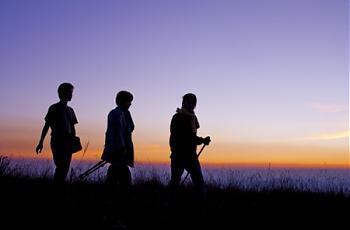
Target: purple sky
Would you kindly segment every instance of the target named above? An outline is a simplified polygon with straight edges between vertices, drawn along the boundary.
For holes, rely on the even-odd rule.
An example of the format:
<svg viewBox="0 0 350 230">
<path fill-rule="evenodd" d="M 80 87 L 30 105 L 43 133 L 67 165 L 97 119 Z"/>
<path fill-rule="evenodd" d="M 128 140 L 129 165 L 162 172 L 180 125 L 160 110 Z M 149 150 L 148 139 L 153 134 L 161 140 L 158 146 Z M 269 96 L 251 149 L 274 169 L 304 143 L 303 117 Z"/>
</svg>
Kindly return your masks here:
<svg viewBox="0 0 350 230">
<path fill-rule="evenodd" d="M 57 101 L 56 88 L 62 82 L 70 82 L 76 85 L 72 105 L 80 121 L 78 133 L 98 146 L 102 145 L 106 124 L 106 115 L 114 106 L 114 98 L 117 91 L 125 89 L 134 93 L 135 100 L 131 109 L 136 123 L 135 139 L 141 143 L 167 145 L 170 119 L 175 110 L 181 103 L 181 96 L 191 91 L 198 95 L 197 113 L 201 124 L 200 135 L 211 135 L 216 144 L 249 143 L 265 143 L 300 140 L 349 130 L 348 1 L 332 0 L 313 1 L 309 0 L 197 1 L 53 1 L 13 1 L 1 0 L 0 5 L 0 72 L 1 80 L 0 101 L 2 108 L 0 112 L 0 150 L 5 151 L 16 138 L 23 142 L 33 140 L 33 147 L 38 138 L 44 116 L 49 105 Z M 348 138 L 334 141 L 306 143 L 302 141 L 295 144 L 324 146 L 348 150 Z M 22 136 L 30 134 L 30 138 Z"/>
</svg>

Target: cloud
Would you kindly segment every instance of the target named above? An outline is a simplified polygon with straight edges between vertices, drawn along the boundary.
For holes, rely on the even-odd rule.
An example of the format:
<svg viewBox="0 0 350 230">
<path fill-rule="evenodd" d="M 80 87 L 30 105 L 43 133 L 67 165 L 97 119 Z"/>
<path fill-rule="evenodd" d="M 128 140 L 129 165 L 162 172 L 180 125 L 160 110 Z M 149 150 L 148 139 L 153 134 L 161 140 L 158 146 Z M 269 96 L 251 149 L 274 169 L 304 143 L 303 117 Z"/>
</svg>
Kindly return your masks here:
<svg viewBox="0 0 350 230">
<path fill-rule="evenodd" d="M 346 110 L 345 109 L 345 106 L 337 104 L 322 103 L 318 102 L 312 102 L 314 103 L 310 103 L 309 106 L 310 108 L 323 113 L 335 113 Z"/>
<path fill-rule="evenodd" d="M 312 141 L 324 141 L 339 140 L 348 138 L 350 140 L 349 135 L 350 137 L 350 130 L 346 131 L 341 131 L 330 133 L 326 133 L 311 135 L 312 136 L 301 137 L 287 138 L 280 141 L 283 143 L 297 142 Z"/>
<path fill-rule="evenodd" d="M 313 136 L 305 138 L 307 140 L 333 140 L 345 138 L 349 138 L 350 130 L 346 131 L 342 131 L 333 133 L 323 134 Z"/>
</svg>

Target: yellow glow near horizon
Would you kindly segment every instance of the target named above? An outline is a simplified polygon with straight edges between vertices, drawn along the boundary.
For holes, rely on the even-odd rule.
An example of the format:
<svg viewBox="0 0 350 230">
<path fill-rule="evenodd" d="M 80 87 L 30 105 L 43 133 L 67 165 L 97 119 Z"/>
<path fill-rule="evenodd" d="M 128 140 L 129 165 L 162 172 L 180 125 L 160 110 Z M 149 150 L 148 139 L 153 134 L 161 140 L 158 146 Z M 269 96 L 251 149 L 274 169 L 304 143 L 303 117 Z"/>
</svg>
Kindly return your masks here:
<svg viewBox="0 0 350 230">
<path fill-rule="evenodd" d="M 201 155 L 200 160 L 203 165 L 231 166 L 264 167 L 304 167 L 308 168 L 317 167 L 340 168 L 349 168 L 349 161 L 348 150 L 344 148 L 327 148 L 312 146 L 299 146 L 283 144 L 213 144 L 206 147 Z M 161 163 L 170 164 L 170 152 L 169 148 L 165 143 L 164 145 L 150 144 L 152 145 L 135 143 L 135 158 L 136 162 L 154 164 Z M 101 156 L 101 148 L 90 147 L 85 154 L 81 151 L 72 157 L 76 160 L 86 160 L 99 161 Z M 39 159 L 51 159 L 51 149 L 47 148 L 41 155 L 36 155 L 33 150 L 23 151 L 19 154 L 12 154 L 12 157 L 21 157 Z"/>
<path fill-rule="evenodd" d="M 286 142 L 256 143 L 252 142 L 238 143 L 220 142 L 220 140 L 213 140 L 210 146 L 206 147 L 200 159 L 203 164 L 222 165 L 239 165 L 264 166 L 269 165 L 283 167 L 305 166 L 306 167 L 349 167 L 349 154 L 348 143 L 344 138 L 349 137 L 349 131 L 343 131 L 327 134 L 314 136 L 312 139 L 301 139 L 290 142 Z M 35 152 L 35 148 L 38 136 L 28 135 L 33 132 L 28 132 L 24 135 L 4 135 L 0 136 L 2 143 L 0 147 L 0 155 L 23 158 L 46 159 L 51 159 L 51 152 L 49 142 L 50 137 L 47 135 L 44 145 L 44 152 L 37 156 Z M 135 161 L 143 163 L 170 163 L 170 150 L 167 142 L 167 138 L 156 138 L 152 141 L 145 140 L 139 136 L 135 136 L 134 142 L 135 146 Z M 101 155 L 103 148 L 103 136 L 90 135 L 80 132 L 83 145 L 88 141 L 84 139 L 84 136 L 90 136 L 90 143 L 86 153 L 81 152 L 74 154 L 73 159 L 78 160 L 91 160 L 96 161 L 100 160 Z"/>
<path fill-rule="evenodd" d="M 323 134 L 315 136 L 308 138 L 306 139 L 315 140 L 332 140 L 336 139 L 349 138 L 350 130 L 346 131 L 342 131 L 333 133 L 326 134 Z"/>
</svg>

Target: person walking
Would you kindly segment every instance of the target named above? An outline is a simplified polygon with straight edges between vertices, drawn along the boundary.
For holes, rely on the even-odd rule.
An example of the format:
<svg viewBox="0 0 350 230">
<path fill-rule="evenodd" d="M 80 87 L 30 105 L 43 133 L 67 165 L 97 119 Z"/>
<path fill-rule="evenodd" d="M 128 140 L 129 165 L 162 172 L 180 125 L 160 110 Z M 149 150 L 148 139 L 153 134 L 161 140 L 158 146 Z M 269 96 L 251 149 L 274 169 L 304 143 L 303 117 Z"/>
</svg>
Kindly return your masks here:
<svg viewBox="0 0 350 230">
<path fill-rule="evenodd" d="M 75 126 L 78 122 L 75 114 L 73 109 L 67 105 L 69 101 L 71 101 L 73 93 L 74 86 L 70 83 L 63 83 L 59 85 L 58 90 L 59 102 L 56 103 L 50 106 L 47 113 L 45 117 L 45 123 L 41 133 L 41 136 L 38 144 L 36 148 L 36 154 L 42 153 L 44 140 L 49 128 L 51 128 L 51 140 L 50 142 L 53 158 L 54 163 L 56 167 L 54 174 L 54 182 L 58 184 L 64 183 L 66 177 L 69 171 L 72 155 L 74 151 L 72 147 L 73 143 L 72 141 L 76 134 Z"/>
<path fill-rule="evenodd" d="M 171 179 L 169 184 L 170 188 L 175 188 L 179 186 L 183 172 L 186 170 L 191 176 L 191 178 L 196 190 L 201 193 L 205 193 L 204 181 L 200 163 L 196 154 L 197 146 L 201 144 L 208 145 L 211 141 L 209 136 L 205 137 L 205 138 L 197 136 L 197 130 L 200 126 L 197 117 L 194 112 L 197 103 L 197 99 L 196 95 L 192 93 L 188 93 L 183 96 L 182 107 L 177 109 L 175 114 L 172 118 L 170 128 L 170 138 L 169 142 L 171 151 Z"/>
<path fill-rule="evenodd" d="M 130 167 L 134 167 L 134 150 L 132 138 L 132 133 L 134 129 L 134 123 L 129 109 L 133 100 L 133 95 L 127 91 L 119 91 L 116 96 L 116 101 L 117 107 L 108 113 L 107 130 L 105 136 L 105 145 L 101 159 L 110 163 L 107 173 L 107 177 L 106 182 L 110 184 L 119 185 L 121 191 L 126 194 L 132 182 L 131 174 L 129 168 Z"/>
</svg>

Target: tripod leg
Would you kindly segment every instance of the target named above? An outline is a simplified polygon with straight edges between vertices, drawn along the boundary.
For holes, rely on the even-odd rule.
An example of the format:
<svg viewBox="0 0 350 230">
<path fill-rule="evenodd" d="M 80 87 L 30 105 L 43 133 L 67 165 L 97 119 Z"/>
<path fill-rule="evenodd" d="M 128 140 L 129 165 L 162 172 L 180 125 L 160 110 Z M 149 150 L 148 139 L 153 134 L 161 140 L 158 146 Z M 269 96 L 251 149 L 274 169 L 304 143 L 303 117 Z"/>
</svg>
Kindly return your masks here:
<svg viewBox="0 0 350 230">
<path fill-rule="evenodd" d="M 99 168 L 105 165 L 108 162 L 102 161 L 99 162 L 89 169 L 83 173 L 78 176 L 80 177 L 78 178 L 83 179 L 89 175 L 93 172 L 97 170 Z"/>
</svg>

